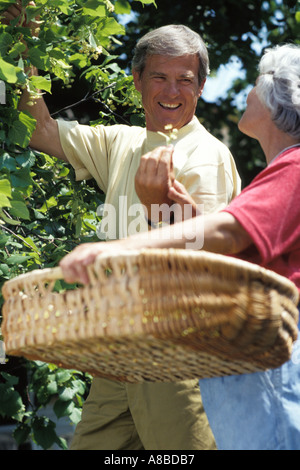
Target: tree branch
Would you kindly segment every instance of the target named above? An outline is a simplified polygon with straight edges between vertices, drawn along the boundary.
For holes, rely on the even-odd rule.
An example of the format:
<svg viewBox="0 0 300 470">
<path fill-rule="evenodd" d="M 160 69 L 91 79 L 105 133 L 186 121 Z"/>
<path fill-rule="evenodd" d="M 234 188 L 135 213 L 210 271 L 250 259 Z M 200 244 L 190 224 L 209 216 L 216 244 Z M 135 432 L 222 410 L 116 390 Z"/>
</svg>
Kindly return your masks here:
<svg viewBox="0 0 300 470">
<path fill-rule="evenodd" d="M 52 118 L 53 117 L 59 114 L 64 111 L 71 109 L 83 103 L 95 98 L 99 93 L 101 93 L 107 89 L 111 88 L 117 83 L 115 82 L 111 84 L 102 89 L 95 92 L 89 96 L 89 92 L 80 100 L 79 101 L 65 107 L 51 114 Z M 124 122 L 125 124 L 130 125 L 130 123 L 125 119 L 121 116 L 116 113 L 112 110 L 102 101 L 98 98 L 97 101 L 107 110 L 116 117 Z"/>
</svg>

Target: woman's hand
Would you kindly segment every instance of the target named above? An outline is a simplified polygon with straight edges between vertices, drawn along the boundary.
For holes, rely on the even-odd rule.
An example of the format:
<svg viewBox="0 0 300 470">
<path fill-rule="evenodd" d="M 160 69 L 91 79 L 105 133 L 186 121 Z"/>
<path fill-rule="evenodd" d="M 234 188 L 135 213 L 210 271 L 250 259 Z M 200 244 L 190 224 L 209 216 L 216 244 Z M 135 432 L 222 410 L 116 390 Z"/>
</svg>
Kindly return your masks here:
<svg viewBox="0 0 300 470">
<path fill-rule="evenodd" d="M 98 255 L 102 253 L 113 249 L 112 243 L 97 242 L 95 243 L 90 243 L 82 244 L 77 247 L 70 253 L 63 258 L 59 264 L 62 270 L 65 281 L 69 283 L 74 283 L 89 284 L 89 278 L 88 271 L 87 267 L 93 263 Z"/>
</svg>

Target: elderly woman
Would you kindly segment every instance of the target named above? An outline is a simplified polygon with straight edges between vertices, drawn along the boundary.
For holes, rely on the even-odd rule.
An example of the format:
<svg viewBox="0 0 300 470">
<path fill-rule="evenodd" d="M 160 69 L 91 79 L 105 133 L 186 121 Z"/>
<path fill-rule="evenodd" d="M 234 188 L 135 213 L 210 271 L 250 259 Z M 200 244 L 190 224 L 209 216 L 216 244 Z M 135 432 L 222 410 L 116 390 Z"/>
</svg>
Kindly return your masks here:
<svg viewBox="0 0 300 470">
<path fill-rule="evenodd" d="M 183 248 L 199 237 L 199 221 L 204 233 L 203 249 L 240 258 L 263 266 L 289 278 L 300 289 L 300 193 L 299 189 L 300 175 L 300 46 L 286 45 L 267 50 L 259 65 L 259 77 L 247 100 L 247 108 L 238 125 L 242 132 L 258 140 L 265 154 L 267 166 L 239 196 L 224 210 L 217 214 L 196 217 L 175 224 L 170 228 L 161 228 L 159 237 L 156 230 L 146 234 L 136 235 L 124 240 L 104 244 L 100 243 L 83 245 L 62 260 L 61 265 L 67 280 L 88 282 L 86 267 L 99 253 L 109 250 L 149 247 L 168 247 Z M 277 369 L 253 374 L 201 380 L 200 384 L 204 405 L 219 449 L 279 449 L 291 450 L 300 448 L 300 361 L 292 360 Z M 192 202 L 182 187 L 175 182 L 169 191 L 169 197 L 181 206 Z M 169 157 L 172 152 L 172 148 L 161 148 L 155 151 Z"/>
</svg>

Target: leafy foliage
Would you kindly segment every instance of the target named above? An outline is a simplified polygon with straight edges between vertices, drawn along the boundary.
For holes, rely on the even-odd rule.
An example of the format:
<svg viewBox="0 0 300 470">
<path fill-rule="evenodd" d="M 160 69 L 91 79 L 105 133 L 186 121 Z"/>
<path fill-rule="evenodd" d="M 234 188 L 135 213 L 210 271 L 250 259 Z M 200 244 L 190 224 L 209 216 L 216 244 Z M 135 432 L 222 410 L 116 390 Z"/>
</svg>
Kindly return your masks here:
<svg viewBox="0 0 300 470">
<path fill-rule="evenodd" d="M 53 86 L 67 92 L 77 80 L 84 82 L 85 96 L 63 111 L 55 110 L 55 117 L 63 116 L 74 117 L 73 111 L 80 102 L 95 101 L 100 109 L 94 123 L 110 124 L 119 121 L 118 108 L 125 122 L 136 122 L 139 118 L 137 112 L 141 107 L 140 100 L 134 88 L 132 78 L 126 74 L 115 61 L 114 48 L 126 30 L 117 20 L 116 14 L 130 13 L 131 8 L 126 0 L 116 0 L 113 4 L 108 0 L 36 0 L 34 6 L 27 0 L 23 0 L 27 23 L 39 16 L 39 33 L 36 37 L 28 27 L 20 26 L 19 17 L 9 25 L 0 24 L 0 79 L 5 85 L 5 103 L 0 104 L 0 289 L 5 281 L 22 273 L 56 265 L 62 257 L 80 243 L 97 240 L 96 231 L 98 223 L 97 208 L 103 201 L 103 196 L 93 182 L 76 182 L 71 167 L 45 154 L 34 152 L 28 145 L 36 124 L 30 113 L 18 111 L 18 104 L 23 88 L 30 91 L 32 104 L 41 97 L 39 92 L 51 94 Z M 39 411 L 51 402 L 57 418 L 68 416 L 73 423 L 78 423 L 82 402 L 90 385 L 90 376 L 73 371 L 64 371 L 53 365 L 23 361 L 15 368 L 13 358 L 7 358 L 7 363 L 0 367 L 0 416 L 4 419 L 12 419 L 16 424 L 14 436 L 19 446 L 30 437 L 42 448 L 48 449 L 55 443 L 64 449 L 67 445 L 56 435 L 55 424 Z M 26 377 L 22 379 L 22 386 L 27 388 L 27 396 L 17 390 L 19 383 L 18 372 L 26 366 Z M 27 69 L 32 65 L 39 69 L 40 76 L 30 76 Z M 15 1 L 1 0 L 0 11 L 5 9 Z M 4 302 L 0 296 L 0 306 Z"/>
<path fill-rule="evenodd" d="M 0 384 L 1 401 L 0 406 L 0 415 L 12 417 L 18 424 L 14 431 L 14 437 L 18 445 L 22 445 L 30 437 L 36 444 L 45 449 L 51 448 L 55 444 L 66 450 L 67 445 L 64 439 L 56 435 L 55 422 L 40 413 L 40 409 L 52 402 L 54 414 L 58 419 L 67 415 L 71 422 L 75 424 L 80 420 L 81 409 L 86 392 L 90 382 L 84 374 L 73 371 L 68 371 L 60 369 L 53 365 L 36 362 L 27 363 L 29 378 L 29 384 L 27 389 L 28 395 L 33 397 L 33 401 L 28 403 L 29 406 L 25 407 L 23 399 L 21 395 L 15 388 L 18 383 L 19 379 L 12 375 L 2 371 L 2 378 L 4 382 Z"/>
</svg>

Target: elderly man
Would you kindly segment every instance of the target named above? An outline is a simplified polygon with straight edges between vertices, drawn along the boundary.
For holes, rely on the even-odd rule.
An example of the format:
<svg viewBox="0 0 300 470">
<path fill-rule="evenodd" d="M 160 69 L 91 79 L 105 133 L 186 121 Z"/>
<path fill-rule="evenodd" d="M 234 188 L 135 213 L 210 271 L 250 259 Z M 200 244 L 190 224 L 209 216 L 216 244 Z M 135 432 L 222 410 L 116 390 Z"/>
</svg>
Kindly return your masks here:
<svg viewBox="0 0 300 470">
<path fill-rule="evenodd" d="M 202 93 L 209 67 L 207 50 L 200 36 L 184 26 L 171 25 L 150 32 L 138 42 L 133 60 L 133 75 L 136 88 L 141 92 L 146 119 L 146 129 L 121 125 L 92 127 L 81 125 L 77 122 L 54 121 L 51 117 L 42 98 L 33 107 L 27 108 L 28 97 L 25 92 L 21 101 L 21 109 L 28 109 L 37 120 L 37 125 L 31 141 L 32 147 L 68 162 L 74 167 L 78 179 L 94 178 L 106 195 L 106 208 L 114 207 L 114 217 L 109 218 L 107 238 L 121 238 L 130 234 L 130 227 L 135 227 L 133 207 L 141 207 L 141 213 L 145 208 L 148 216 L 139 218 L 139 231 L 149 230 L 152 223 L 170 216 L 155 214 L 156 220 L 152 219 L 151 206 L 171 205 L 167 195 L 170 187 L 183 185 L 190 195 L 190 202 L 196 212 L 196 205 L 201 204 L 205 213 L 215 212 L 225 207 L 240 192 L 240 180 L 231 154 L 225 146 L 206 131 L 195 116 L 197 102 Z M 184 381 L 176 383 L 154 383 L 128 384 L 106 379 L 95 378 L 92 384 L 90 393 L 83 407 L 82 419 L 77 427 L 71 449 L 134 450 L 143 449 L 160 450 L 194 450 L 215 449 L 215 443 L 203 409 L 197 380 Z M 166 125 L 177 130 L 173 160 L 155 156 L 151 151 L 167 141 L 160 133 L 165 132 Z M 6 19 L 13 17 L 11 8 Z"/>
</svg>

